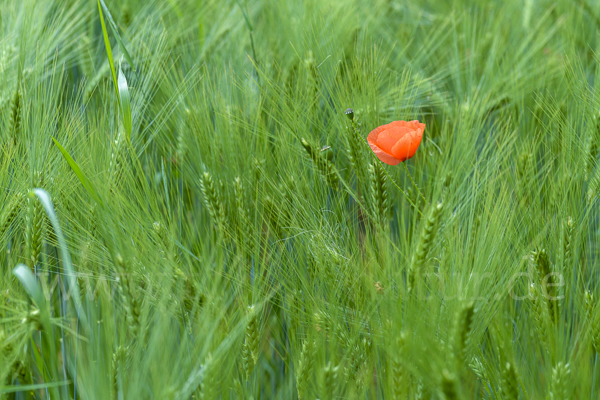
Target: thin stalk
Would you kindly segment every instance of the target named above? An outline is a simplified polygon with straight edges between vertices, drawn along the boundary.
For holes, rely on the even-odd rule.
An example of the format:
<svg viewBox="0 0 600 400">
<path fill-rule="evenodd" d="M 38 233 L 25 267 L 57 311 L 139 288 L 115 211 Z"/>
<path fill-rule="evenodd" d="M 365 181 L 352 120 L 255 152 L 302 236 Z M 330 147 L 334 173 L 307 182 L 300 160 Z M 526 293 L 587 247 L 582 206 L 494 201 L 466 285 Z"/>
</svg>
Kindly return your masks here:
<svg viewBox="0 0 600 400">
<path fill-rule="evenodd" d="M 258 60 L 256 54 L 254 42 L 253 37 L 253 28 L 248 16 L 246 12 L 240 3 L 239 0 L 236 0 L 236 2 L 242 12 L 247 28 L 248 28 L 251 46 L 252 51 L 253 55 L 253 62 L 257 75 L 257 81 L 260 87 L 260 78 L 257 63 L 258 65 Z"/>
<path fill-rule="evenodd" d="M 423 217 L 425 216 L 423 214 L 419 209 L 412 201 L 406 192 L 399 187 L 391 177 L 388 173 L 385 168 L 382 168 L 382 169 L 389 180 L 405 197 L 414 209 Z"/>
<path fill-rule="evenodd" d="M 429 203 L 424 196 L 414 181 L 411 175 L 406 163 L 405 162 L 403 163 L 407 173 L 413 185 L 423 200 L 428 206 L 429 204 Z"/>
</svg>

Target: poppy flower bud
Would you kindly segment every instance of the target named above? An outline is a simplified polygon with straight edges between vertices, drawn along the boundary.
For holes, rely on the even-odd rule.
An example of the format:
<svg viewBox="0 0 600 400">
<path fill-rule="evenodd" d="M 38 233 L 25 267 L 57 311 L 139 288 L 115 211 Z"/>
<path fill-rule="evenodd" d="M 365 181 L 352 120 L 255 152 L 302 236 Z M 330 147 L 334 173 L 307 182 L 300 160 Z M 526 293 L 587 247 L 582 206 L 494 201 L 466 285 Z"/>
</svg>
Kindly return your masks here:
<svg viewBox="0 0 600 400">
<path fill-rule="evenodd" d="M 346 116 L 351 120 L 353 120 L 354 116 L 354 112 L 353 109 L 349 108 L 345 111 Z"/>
</svg>

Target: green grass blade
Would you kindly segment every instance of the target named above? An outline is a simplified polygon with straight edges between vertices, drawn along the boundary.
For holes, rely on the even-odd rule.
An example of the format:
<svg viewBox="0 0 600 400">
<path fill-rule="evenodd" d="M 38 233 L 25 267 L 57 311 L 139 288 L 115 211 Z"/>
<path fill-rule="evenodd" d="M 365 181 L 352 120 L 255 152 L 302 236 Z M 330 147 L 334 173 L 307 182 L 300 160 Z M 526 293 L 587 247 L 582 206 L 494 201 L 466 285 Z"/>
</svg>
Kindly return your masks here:
<svg viewBox="0 0 600 400">
<path fill-rule="evenodd" d="M 240 3 L 239 0 L 236 0 L 236 3 L 239 7 L 242 13 L 246 24 L 250 32 L 254 31 L 253 30 L 253 27 L 248 17 L 246 12 Z"/>
<path fill-rule="evenodd" d="M 90 195 L 96 201 L 102 205 L 103 204 L 97 192 L 91 182 L 87 177 L 82 171 L 79 166 L 64 147 L 52 136 L 52 139 L 56 145 L 63 155 L 63 156 L 86 190 Z"/>
<path fill-rule="evenodd" d="M 114 86 L 117 97 L 119 100 L 119 95 L 117 78 L 113 58 L 112 51 L 106 27 L 104 20 L 102 9 L 100 2 L 102 0 L 98 0 L 98 5 L 101 23 L 103 35 L 104 40 L 108 59 L 111 71 Z M 120 99 L 119 102 L 120 105 Z"/>
<path fill-rule="evenodd" d="M 65 278 L 68 283 L 78 316 L 85 326 L 87 326 L 87 320 L 86 315 L 83 309 L 76 275 L 62 230 L 54 209 L 54 207 L 49 194 L 45 190 L 37 188 L 33 190 L 36 196 L 37 196 L 50 220 L 55 232 L 60 248 L 62 258 L 63 270 L 65 274 Z"/>
<path fill-rule="evenodd" d="M 42 289 L 37 282 L 35 276 L 29 268 L 23 264 L 18 264 L 13 270 L 13 275 L 15 275 L 40 311 L 43 313 L 45 309 L 45 300 Z"/>
<path fill-rule="evenodd" d="M 125 129 L 128 141 L 131 142 L 132 126 L 131 108 L 130 97 L 127 81 L 120 64 L 119 63 L 119 68 L 118 85 L 120 104 L 122 113 L 122 117 L 123 125 Z"/>
<path fill-rule="evenodd" d="M 112 16 L 103 0 L 99 0 L 99 4 L 103 8 L 110 26 L 112 29 L 118 44 L 126 60 L 132 69 L 135 71 L 135 66 L 133 62 L 132 58 L 124 45 Z M 102 27 L 104 28 L 104 23 Z M 105 31 L 103 28 L 103 33 Z M 102 11 L 101 14 L 102 17 Z"/>
<path fill-rule="evenodd" d="M 60 382 L 48 383 L 25 385 L 13 386 L 4 386 L 0 387 L 0 394 L 6 394 L 19 392 L 36 391 L 36 390 L 54 388 L 63 386 L 68 385 L 72 382 L 70 381 L 64 381 Z"/>
</svg>

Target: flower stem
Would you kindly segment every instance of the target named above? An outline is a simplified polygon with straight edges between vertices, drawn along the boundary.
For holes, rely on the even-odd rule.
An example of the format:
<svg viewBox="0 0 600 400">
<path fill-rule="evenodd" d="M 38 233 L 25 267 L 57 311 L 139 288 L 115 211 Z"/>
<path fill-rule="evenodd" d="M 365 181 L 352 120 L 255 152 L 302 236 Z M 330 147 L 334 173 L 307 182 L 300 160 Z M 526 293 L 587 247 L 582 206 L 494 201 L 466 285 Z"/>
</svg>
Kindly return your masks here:
<svg viewBox="0 0 600 400">
<path fill-rule="evenodd" d="M 405 197 L 414 209 L 416 209 L 419 214 L 423 217 L 424 217 L 423 213 L 419 209 L 413 202 L 408 195 L 403 189 L 398 186 L 388 173 L 385 168 L 382 168 L 382 169 L 389 180 Z"/>
<path fill-rule="evenodd" d="M 419 194 L 426 204 L 429 205 L 428 201 L 426 199 L 414 181 L 406 163 L 403 163 L 407 173 L 413 185 L 416 189 Z"/>
</svg>

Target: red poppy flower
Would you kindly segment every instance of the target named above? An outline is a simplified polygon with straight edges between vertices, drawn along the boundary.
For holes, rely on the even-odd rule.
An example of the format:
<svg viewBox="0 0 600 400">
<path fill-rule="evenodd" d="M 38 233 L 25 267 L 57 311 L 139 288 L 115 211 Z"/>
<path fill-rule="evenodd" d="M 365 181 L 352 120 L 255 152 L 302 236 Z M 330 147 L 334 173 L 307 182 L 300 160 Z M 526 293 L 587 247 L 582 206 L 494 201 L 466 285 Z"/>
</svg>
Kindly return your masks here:
<svg viewBox="0 0 600 400">
<path fill-rule="evenodd" d="M 406 121 L 395 121 L 388 124 L 380 126 L 369 133 L 367 140 L 371 148 L 377 157 L 383 162 L 390 165 L 396 165 L 403 161 L 412 158 L 416 152 L 421 142 L 422 136 L 426 125 L 416 120 L 408 122 Z"/>
</svg>

